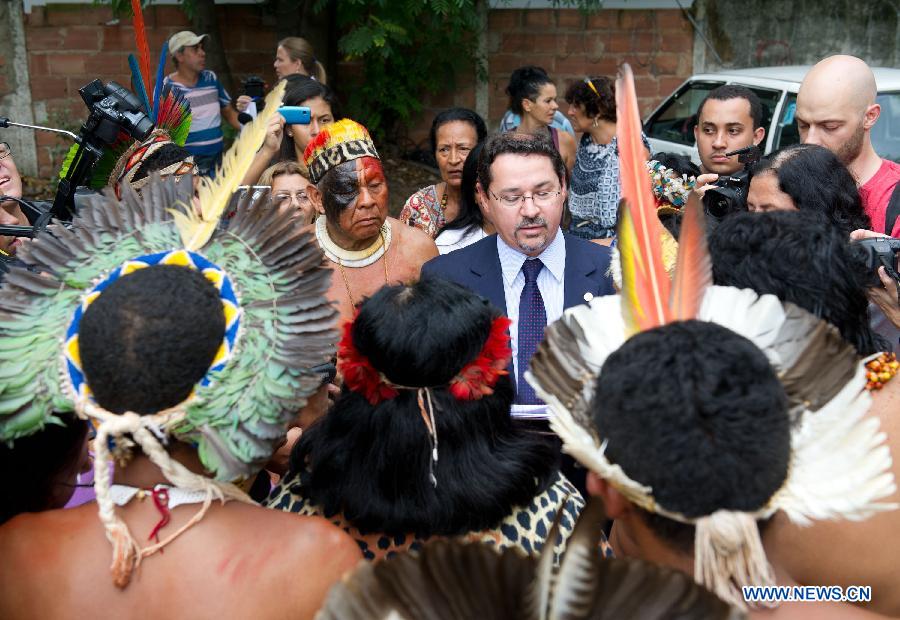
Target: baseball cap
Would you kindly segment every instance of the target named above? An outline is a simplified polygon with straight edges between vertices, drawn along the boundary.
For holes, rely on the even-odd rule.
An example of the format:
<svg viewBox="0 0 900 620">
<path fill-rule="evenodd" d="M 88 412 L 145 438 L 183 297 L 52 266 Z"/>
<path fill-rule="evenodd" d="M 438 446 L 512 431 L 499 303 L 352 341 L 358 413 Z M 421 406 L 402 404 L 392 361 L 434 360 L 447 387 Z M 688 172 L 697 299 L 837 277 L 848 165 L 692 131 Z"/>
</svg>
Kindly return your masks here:
<svg viewBox="0 0 900 620">
<path fill-rule="evenodd" d="M 168 42 L 168 49 L 170 54 L 173 54 L 182 48 L 196 45 L 202 42 L 204 38 L 210 36 L 206 34 L 198 35 L 191 31 L 181 31 L 171 36 Z"/>
</svg>

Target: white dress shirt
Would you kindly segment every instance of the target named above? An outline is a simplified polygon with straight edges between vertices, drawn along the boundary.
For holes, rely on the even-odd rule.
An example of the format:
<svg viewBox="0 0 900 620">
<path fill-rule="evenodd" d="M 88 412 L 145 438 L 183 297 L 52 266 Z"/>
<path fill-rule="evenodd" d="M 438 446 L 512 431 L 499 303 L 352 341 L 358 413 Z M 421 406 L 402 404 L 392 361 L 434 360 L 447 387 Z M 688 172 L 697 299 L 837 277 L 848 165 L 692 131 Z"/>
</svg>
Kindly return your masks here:
<svg viewBox="0 0 900 620">
<path fill-rule="evenodd" d="M 522 265 L 529 257 L 521 252 L 510 247 L 498 235 L 497 240 L 498 254 L 501 266 L 508 318 L 512 321 L 510 329 L 512 357 L 515 374 L 513 380 L 517 385 L 519 374 L 526 369 L 518 369 L 518 323 L 520 299 L 525 283 Z M 541 260 L 544 266 L 538 274 L 537 285 L 544 303 L 548 325 L 561 317 L 564 309 L 564 275 L 566 254 L 565 241 L 561 231 L 557 231 L 555 238 L 537 258 Z M 512 417 L 547 418 L 547 405 L 516 405 L 512 409 Z"/>
<path fill-rule="evenodd" d="M 487 235 L 480 226 L 474 225 L 464 229 L 446 229 L 441 232 L 434 241 L 441 255 L 463 248 L 480 240 L 486 237 Z"/>
</svg>

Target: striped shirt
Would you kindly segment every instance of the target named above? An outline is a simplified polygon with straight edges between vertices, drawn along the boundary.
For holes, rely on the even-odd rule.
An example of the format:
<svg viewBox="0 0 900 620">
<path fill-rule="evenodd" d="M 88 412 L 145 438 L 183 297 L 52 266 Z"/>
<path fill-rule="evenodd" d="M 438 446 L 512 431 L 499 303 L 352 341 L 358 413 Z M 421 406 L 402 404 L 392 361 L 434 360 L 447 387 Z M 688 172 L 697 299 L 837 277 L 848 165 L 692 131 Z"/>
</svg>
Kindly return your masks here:
<svg viewBox="0 0 900 620">
<path fill-rule="evenodd" d="M 192 116 L 190 132 L 186 142 L 184 148 L 194 155 L 215 155 L 223 151 L 223 141 L 221 108 L 230 104 L 231 98 L 218 80 L 216 74 L 209 70 L 202 70 L 195 86 L 189 87 L 174 81 L 168 75 L 165 79 L 165 83 L 170 83 L 182 93 L 190 104 Z"/>
</svg>

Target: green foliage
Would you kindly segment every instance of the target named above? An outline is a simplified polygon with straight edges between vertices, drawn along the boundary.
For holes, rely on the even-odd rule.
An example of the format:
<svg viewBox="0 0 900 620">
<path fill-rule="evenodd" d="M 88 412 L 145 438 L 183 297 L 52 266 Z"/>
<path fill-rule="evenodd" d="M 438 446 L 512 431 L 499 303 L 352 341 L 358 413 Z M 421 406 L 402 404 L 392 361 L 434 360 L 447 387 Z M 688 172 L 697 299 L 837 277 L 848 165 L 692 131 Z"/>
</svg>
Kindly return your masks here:
<svg viewBox="0 0 900 620">
<path fill-rule="evenodd" d="M 455 87 L 454 76 L 462 67 L 474 67 L 478 21 L 474 0 L 332 0 L 337 2 L 336 12 L 340 31 L 345 33 L 338 41 L 339 51 L 348 59 L 360 61 L 362 70 L 361 78 L 350 94 L 347 102 L 350 116 L 362 120 L 376 137 L 383 139 L 386 133 L 407 122 L 421 109 L 423 95 Z M 323 9 L 329 0 L 318 0 L 316 10 Z"/>
<path fill-rule="evenodd" d="M 360 61 L 362 68 L 362 78 L 349 96 L 348 105 L 350 115 L 365 123 L 378 140 L 408 122 L 422 107 L 422 100 L 425 95 L 456 87 L 455 77 L 461 69 L 474 70 L 479 80 L 487 80 L 485 63 L 477 57 L 478 35 L 480 28 L 477 9 L 478 0 L 316 0 L 314 10 L 321 11 L 330 3 L 334 3 L 340 32 L 344 33 L 338 42 L 339 51 L 348 59 Z M 603 0 L 554 0 L 554 6 L 572 8 L 589 12 L 602 8 Z"/>
</svg>

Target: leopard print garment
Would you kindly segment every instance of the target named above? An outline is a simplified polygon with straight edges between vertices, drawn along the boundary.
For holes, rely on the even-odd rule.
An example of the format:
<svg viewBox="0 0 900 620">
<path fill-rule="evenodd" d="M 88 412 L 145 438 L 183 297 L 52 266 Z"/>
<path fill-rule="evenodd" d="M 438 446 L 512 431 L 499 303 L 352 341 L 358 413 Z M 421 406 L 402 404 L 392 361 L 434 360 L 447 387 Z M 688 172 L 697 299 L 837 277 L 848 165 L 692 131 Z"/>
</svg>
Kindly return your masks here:
<svg viewBox="0 0 900 620">
<path fill-rule="evenodd" d="M 558 557 L 563 553 L 567 540 L 584 505 L 584 501 L 579 492 L 560 472 L 552 484 L 528 505 L 514 508 L 509 516 L 495 528 L 487 531 L 471 533 L 458 538 L 468 542 L 482 542 L 502 548 L 516 547 L 528 554 L 540 553 L 558 510 L 564 511 L 560 521 L 560 532 L 554 550 Z M 392 536 L 374 533 L 364 534 L 343 519 L 342 515 L 325 515 L 319 507 L 311 504 L 302 495 L 291 492 L 299 487 L 299 479 L 296 475 L 283 481 L 275 487 L 266 503 L 268 507 L 308 516 L 324 516 L 346 531 L 359 545 L 366 560 L 389 558 L 400 552 L 418 550 L 427 540 L 410 535 Z M 612 550 L 604 536 L 599 549 L 603 555 L 612 556 Z"/>
</svg>

